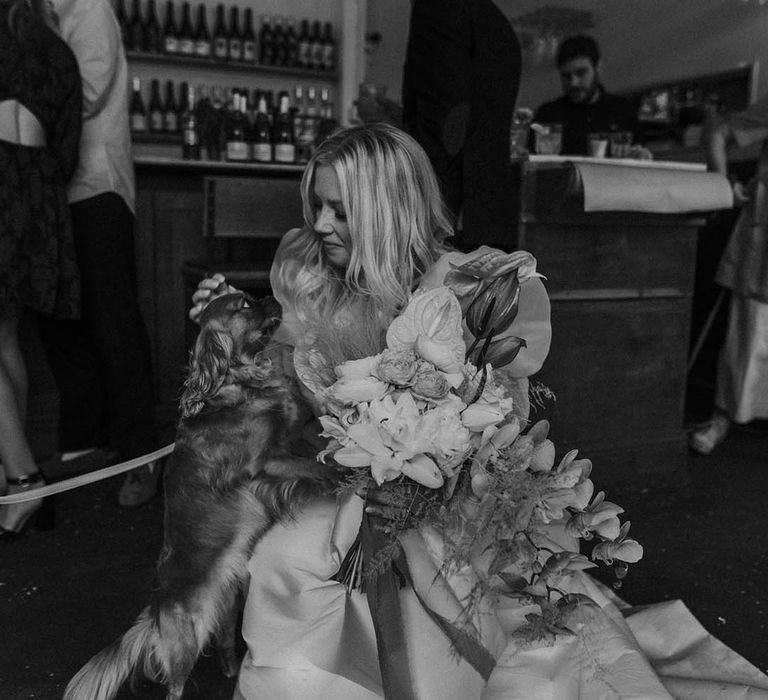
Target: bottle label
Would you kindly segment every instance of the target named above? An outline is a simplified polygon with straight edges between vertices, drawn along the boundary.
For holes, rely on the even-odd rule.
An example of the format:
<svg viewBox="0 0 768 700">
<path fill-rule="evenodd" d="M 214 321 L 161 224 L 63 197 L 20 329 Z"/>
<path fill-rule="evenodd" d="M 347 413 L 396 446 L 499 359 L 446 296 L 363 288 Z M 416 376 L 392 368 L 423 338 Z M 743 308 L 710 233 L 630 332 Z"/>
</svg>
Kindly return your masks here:
<svg viewBox="0 0 768 700">
<path fill-rule="evenodd" d="M 335 61 L 335 53 L 333 45 L 328 45 L 324 46 L 323 55 L 323 66 L 325 70 L 333 70 Z"/>
<path fill-rule="evenodd" d="M 227 59 L 228 44 L 227 39 L 223 37 L 217 37 L 215 40 L 215 45 L 214 49 L 216 58 L 223 59 Z"/>
<path fill-rule="evenodd" d="M 147 129 L 147 120 L 145 115 L 138 113 L 130 114 L 131 130 L 135 132 L 145 132 Z"/>
<path fill-rule="evenodd" d="M 195 50 L 195 42 L 190 38 L 183 38 L 180 43 L 180 53 L 186 55 L 193 55 Z"/>
<path fill-rule="evenodd" d="M 183 144 L 186 146 L 197 146 L 199 143 L 199 136 L 197 130 L 193 128 L 188 128 L 184 130 L 183 139 Z"/>
<path fill-rule="evenodd" d="M 238 39 L 229 39 L 229 59 L 238 61 L 242 59 L 242 42 Z"/>
<path fill-rule="evenodd" d="M 163 122 L 164 124 L 164 130 L 167 132 L 176 132 L 178 129 L 178 117 L 175 112 L 171 111 L 165 113 Z"/>
<path fill-rule="evenodd" d="M 253 160 L 259 162 L 272 162 L 272 148 L 270 143 L 254 143 L 252 147 L 253 155 Z"/>
<path fill-rule="evenodd" d="M 322 69 L 324 66 L 324 48 L 323 44 L 313 44 L 312 47 L 310 60 L 312 65 L 315 69 Z"/>
<path fill-rule="evenodd" d="M 303 68 L 309 68 L 312 64 L 312 45 L 307 41 L 302 41 L 299 45 L 299 65 Z"/>
<path fill-rule="evenodd" d="M 209 41 L 205 40 L 199 40 L 195 42 L 195 55 L 202 57 L 209 57 L 211 53 L 211 46 Z"/>
<path fill-rule="evenodd" d="M 283 163 L 294 163 L 295 159 L 295 146 L 291 143 L 277 143 L 274 148 L 274 157 L 276 162 Z"/>
<path fill-rule="evenodd" d="M 179 43 L 175 36 L 166 36 L 164 40 L 164 49 L 166 53 L 173 54 L 179 53 Z"/>
<path fill-rule="evenodd" d="M 249 147 L 247 143 L 243 141 L 228 141 L 226 145 L 226 156 L 227 160 L 236 161 L 248 161 L 249 157 Z"/>
<path fill-rule="evenodd" d="M 153 131 L 158 131 L 158 132 L 163 130 L 164 122 L 163 113 L 158 110 L 150 113 L 150 129 Z"/>
<path fill-rule="evenodd" d="M 254 62 L 256 59 L 256 46 L 255 42 L 249 40 L 243 43 L 243 57 L 245 61 L 250 62 Z"/>
</svg>

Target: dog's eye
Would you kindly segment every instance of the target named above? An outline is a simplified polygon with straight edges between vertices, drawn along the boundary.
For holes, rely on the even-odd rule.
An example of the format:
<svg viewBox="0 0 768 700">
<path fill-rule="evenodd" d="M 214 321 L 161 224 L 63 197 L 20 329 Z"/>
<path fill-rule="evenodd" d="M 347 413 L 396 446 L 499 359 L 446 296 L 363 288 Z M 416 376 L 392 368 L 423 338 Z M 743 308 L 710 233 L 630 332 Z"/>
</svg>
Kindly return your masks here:
<svg viewBox="0 0 768 700">
<path fill-rule="evenodd" d="M 251 304 L 246 300 L 244 300 L 242 308 L 247 309 L 248 309 L 252 308 Z"/>
</svg>

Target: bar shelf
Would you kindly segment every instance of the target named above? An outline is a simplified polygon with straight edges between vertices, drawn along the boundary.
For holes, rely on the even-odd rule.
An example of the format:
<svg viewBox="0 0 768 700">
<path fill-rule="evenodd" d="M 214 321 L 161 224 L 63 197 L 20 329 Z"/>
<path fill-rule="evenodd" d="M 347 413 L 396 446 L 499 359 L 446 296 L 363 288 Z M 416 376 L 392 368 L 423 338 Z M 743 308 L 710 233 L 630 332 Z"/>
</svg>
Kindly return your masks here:
<svg viewBox="0 0 768 700">
<path fill-rule="evenodd" d="M 280 75 L 294 77 L 301 77 L 327 81 L 334 81 L 337 77 L 337 71 L 325 71 L 295 67 L 262 65 L 257 63 L 231 62 L 210 58 L 143 52 L 130 50 L 125 52 L 128 61 L 134 63 L 143 63 L 151 65 L 171 65 L 180 67 L 221 71 L 270 75 Z"/>
</svg>

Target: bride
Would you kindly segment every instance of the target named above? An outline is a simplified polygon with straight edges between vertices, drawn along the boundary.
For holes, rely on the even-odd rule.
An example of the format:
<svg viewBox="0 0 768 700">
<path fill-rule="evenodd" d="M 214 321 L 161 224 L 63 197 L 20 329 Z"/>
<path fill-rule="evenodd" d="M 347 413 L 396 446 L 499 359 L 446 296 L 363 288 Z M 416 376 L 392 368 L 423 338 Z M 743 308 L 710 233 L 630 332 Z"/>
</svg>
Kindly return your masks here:
<svg viewBox="0 0 768 700">
<path fill-rule="evenodd" d="M 399 658 L 410 698 L 421 700 L 600 698 L 768 698 L 768 678 L 704 631 L 681 603 L 674 601 L 636 611 L 581 571 L 571 574 L 567 591 L 590 596 L 598 611 L 584 619 L 575 635 L 557 636 L 550 645 L 521 644 L 512 633 L 521 624 L 519 604 L 488 604 L 477 624 L 483 644 L 496 661 L 489 678 L 461 657 L 421 604 L 417 591 L 430 593 L 440 569 L 440 545 L 430 533 L 411 531 L 401 539 L 415 582 L 399 591 L 405 647 Z M 451 267 L 490 252 L 486 247 L 465 255 L 447 244 L 452 231 L 427 155 L 407 134 L 383 124 L 344 129 L 321 143 L 307 167 L 301 183 L 305 227 L 287 232 L 275 257 L 271 275 L 272 291 L 284 310 L 278 340 L 302 352 L 322 334 L 346 336 L 359 318 L 375 321 L 383 328 L 403 309 L 414 291 L 440 288 Z M 276 525 L 258 545 L 248 566 L 251 575 L 242 630 L 247 646 L 235 693 L 236 700 L 279 699 L 406 700 L 381 670 L 373 620 L 364 593 L 348 590 L 334 579 L 359 530 L 364 508 L 363 498 L 353 494 L 316 500 L 302 509 L 295 519 Z M 527 341 L 503 371 L 511 382 L 517 416 L 528 418 L 528 378 L 540 369 L 550 344 L 549 302 L 542 280 L 532 275 L 521 284 L 518 315 L 505 333 Z M 193 296 L 192 320 L 214 296 L 232 290 L 220 274 L 203 280 Z M 441 588 L 443 609 L 461 610 L 461 580 L 448 580 Z M 315 421 L 306 430 L 316 436 L 321 430 Z M 474 340 L 465 326 L 465 343 Z"/>
</svg>

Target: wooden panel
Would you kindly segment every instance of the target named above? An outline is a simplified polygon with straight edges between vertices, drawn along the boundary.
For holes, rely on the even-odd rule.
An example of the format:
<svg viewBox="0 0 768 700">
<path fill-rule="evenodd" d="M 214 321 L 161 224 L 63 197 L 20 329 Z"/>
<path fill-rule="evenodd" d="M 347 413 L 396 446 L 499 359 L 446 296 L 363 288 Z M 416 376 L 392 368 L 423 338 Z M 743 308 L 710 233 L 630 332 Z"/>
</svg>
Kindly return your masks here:
<svg viewBox="0 0 768 700">
<path fill-rule="evenodd" d="M 548 290 L 555 299 L 559 294 L 574 297 L 678 296 L 689 294 L 693 281 L 696 239 L 696 229 L 682 221 L 675 227 L 658 227 L 633 223 L 633 214 L 625 214 L 622 220 L 614 217 L 611 224 L 574 222 L 568 225 L 543 221 L 523 224 L 520 246 L 537 257 L 539 271 L 546 276 Z"/>
<path fill-rule="evenodd" d="M 611 300 L 552 303 L 553 340 L 549 357 L 536 379 L 550 388 L 558 398 L 551 410 L 552 436 L 559 448 L 565 450 L 577 447 L 586 455 L 609 451 L 639 454 L 663 443 L 678 445 L 683 442 L 683 404 L 686 356 L 689 328 L 689 299 L 661 300 Z"/>
<path fill-rule="evenodd" d="M 189 305 L 182 274 L 182 264 L 186 259 L 203 257 L 205 253 L 205 240 L 201 234 L 202 211 L 203 205 L 200 190 L 189 192 L 156 192 L 154 202 L 156 232 L 155 236 L 156 308 L 157 319 L 154 331 L 157 341 L 157 373 L 155 379 L 158 395 L 157 400 L 166 405 L 174 405 L 178 402 L 185 373 L 186 353 L 185 335 L 186 317 Z"/>
<path fill-rule="evenodd" d="M 204 230 L 207 236 L 279 238 L 288 230 L 301 224 L 303 220 L 299 186 L 297 180 L 220 177 L 206 177 L 203 184 L 206 197 Z"/>
</svg>

